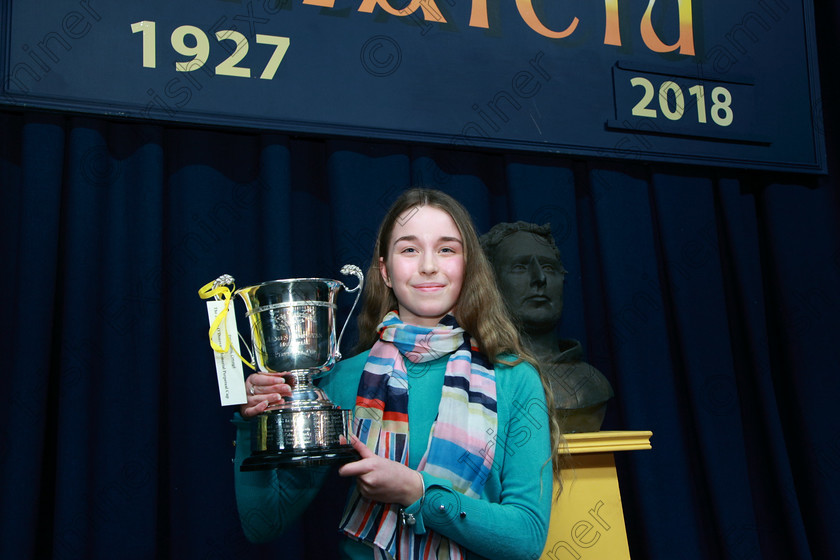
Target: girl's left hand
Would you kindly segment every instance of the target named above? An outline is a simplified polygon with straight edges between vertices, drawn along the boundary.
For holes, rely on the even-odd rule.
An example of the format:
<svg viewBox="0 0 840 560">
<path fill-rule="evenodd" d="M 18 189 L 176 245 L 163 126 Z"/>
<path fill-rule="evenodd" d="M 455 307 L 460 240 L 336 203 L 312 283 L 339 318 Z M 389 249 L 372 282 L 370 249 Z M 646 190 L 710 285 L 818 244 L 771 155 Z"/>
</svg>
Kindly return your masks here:
<svg viewBox="0 0 840 560">
<path fill-rule="evenodd" d="M 420 499 L 423 494 L 423 479 L 420 473 L 398 462 L 378 456 L 372 451 L 355 436 L 351 436 L 351 444 L 361 457 L 358 461 L 346 464 L 339 468 L 338 473 L 341 477 L 357 476 L 357 486 L 362 496 L 369 499 L 385 503 L 394 503 L 407 506 Z"/>
</svg>

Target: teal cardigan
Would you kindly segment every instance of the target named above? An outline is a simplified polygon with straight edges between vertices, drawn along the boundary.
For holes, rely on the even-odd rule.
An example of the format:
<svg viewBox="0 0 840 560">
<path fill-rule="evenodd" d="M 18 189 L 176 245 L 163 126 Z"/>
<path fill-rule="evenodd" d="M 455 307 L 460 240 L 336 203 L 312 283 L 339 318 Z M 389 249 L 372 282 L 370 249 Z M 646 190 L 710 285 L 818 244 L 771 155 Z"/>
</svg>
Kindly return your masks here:
<svg viewBox="0 0 840 560">
<path fill-rule="evenodd" d="M 496 442 L 494 466 L 480 498 L 470 498 L 453 490 L 449 481 L 423 473 L 426 490 L 425 498 L 405 508 L 417 520 L 412 529 L 421 534 L 430 528 L 465 547 L 471 558 L 525 559 L 532 560 L 542 553 L 547 536 L 553 485 L 548 415 L 542 386 L 537 372 L 530 364 L 522 362 L 513 366 L 496 364 L 499 433 L 490 435 Z M 234 466 L 237 503 L 243 528 L 250 541 L 263 542 L 275 539 L 301 514 L 321 487 L 330 467 L 240 472 L 239 465 L 250 453 L 250 425 L 236 413 L 234 420 L 237 430 Z M 406 362 L 409 385 L 409 467 L 416 468 L 427 447 L 429 434 L 437 413 L 447 357 L 421 364 Z M 359 381 L 367 358 L 366 352 L 339 363 L 317 381 L 333 403 L 345 409 L 353 409 Z M 344 537 L 341 548 L 347 559 L 373 558 L 371 549 L 365 544 Z"/>
</svg>

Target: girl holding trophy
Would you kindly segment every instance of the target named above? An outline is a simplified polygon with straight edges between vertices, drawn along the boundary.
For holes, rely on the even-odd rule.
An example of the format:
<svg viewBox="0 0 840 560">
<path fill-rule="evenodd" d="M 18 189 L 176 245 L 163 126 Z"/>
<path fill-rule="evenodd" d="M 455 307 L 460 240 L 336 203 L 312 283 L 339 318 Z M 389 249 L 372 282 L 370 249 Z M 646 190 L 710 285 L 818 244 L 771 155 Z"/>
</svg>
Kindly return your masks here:
<svg viewBox="0 0 840 560">
<path fill-rule="evenodd" d="M 542 553 L 547 534 L 554 479 L 560 480 L 557 450 L 559 431 L 546 402 L 546 392 L 511 323 L 467 211 L 450 196 L 435 190 L 409 189 L 394 203 L 381 224 L 372 262 L 366 276 L 364 305 L 359 318 L 360 355 L 339 362 L 319 380 L 319 386 L 339 407 L 354 409 L 354 434 L 351 443 L 360 458 L 339 467 L 339 476 L 355 478 L 341 518 L 342 553 L 345 558 L 451 558 L 537 558 Z M 239 466 L 248 453 L 249 421 L 292 392 L 281 375 L 255 372 L 247 378 L 248 400 L 237 416 L 236 495 L 245 534 L 253 541 L 269 541 L 276 537 L 311 503 L 330 467 L 240 472 Z"/>
</svg>

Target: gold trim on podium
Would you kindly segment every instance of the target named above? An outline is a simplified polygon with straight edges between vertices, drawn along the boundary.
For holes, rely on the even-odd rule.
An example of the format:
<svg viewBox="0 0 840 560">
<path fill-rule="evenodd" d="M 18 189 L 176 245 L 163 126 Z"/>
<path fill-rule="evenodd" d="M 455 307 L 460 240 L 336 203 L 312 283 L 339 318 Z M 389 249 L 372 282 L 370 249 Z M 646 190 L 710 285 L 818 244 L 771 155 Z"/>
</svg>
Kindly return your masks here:
<svg viewBox="0 0 840 560">
<path fill-rule="evenodd" d="M 553 504 L 548 537 L 542 556 L 542 560 L 629 560 L 630 556 L 614 458 L 614 452 L 651 449 L 650 439 L 653 433 L 649 431 L 604 431 L 600 432 L 565 434 L 566 441 L 561 453 L 568 453 L 567 464 L 562 473 L 564 487 L 561 495 Z"/>
<path fill-rule="evenodd" d="M 573 433 L 565 434 L 567 451 L 571 454 L 602 452 L 608 452 L 651 449 L 650 439 L 652 431 L 599 431 L 601 432 Z"/>
</svg>

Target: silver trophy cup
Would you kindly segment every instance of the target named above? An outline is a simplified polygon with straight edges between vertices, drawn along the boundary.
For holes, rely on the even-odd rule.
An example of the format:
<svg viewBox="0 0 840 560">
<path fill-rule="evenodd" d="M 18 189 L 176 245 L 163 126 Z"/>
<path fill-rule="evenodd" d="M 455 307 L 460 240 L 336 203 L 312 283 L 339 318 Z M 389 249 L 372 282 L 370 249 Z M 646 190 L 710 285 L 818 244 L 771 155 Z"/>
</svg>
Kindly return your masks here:
<svg viewBox="0 0 840 560">
<path fill-rule="evenodd" d="M 315 278 L 277 280 L 236 290 L 246 307 L 251 329 L 252 354 L 257 370 L 270 373 L 284 373 L 286 382 L 292 387 L 292 395 L 272 406 L 252 421 L 251 454 L 240 467 L 242 471 L 262 470 L 288 466 L 306 466 L 350 461 L 359 457 L 350 444 L 352 411 L 341 409 L 327 398 L 326 394 L 313 384 L 313 376 L 328 370 L 340 359 L 340 340 L 361 294 L 364 274 L 357 266 L 347 265 L 341 269 L 342 274 L 358 276 L 359 284 L 351 290 L 338 280 Z M 337 339 L 335 324 L 336 296 L 343 287 L 349 293 L 358 292 L 350 312 Z"/>
</svg>

